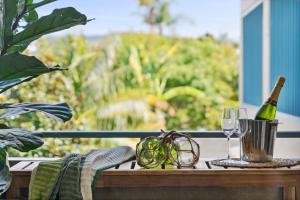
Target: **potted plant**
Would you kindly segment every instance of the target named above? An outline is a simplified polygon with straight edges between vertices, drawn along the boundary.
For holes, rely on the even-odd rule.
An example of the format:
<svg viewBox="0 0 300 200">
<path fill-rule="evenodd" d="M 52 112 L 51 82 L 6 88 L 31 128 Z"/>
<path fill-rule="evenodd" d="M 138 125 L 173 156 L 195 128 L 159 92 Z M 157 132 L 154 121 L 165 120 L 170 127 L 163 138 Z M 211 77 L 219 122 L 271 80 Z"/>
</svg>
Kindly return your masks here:
<svg viewBox="0 0 300 200">
<path fill-rule="evenodd" d="M 31 80 L 43 74 L 57 71 L 66 70 L 60 66 L 55 66 L 49 67 L 35 57 L 26 55 L 22 53 L 28 46 L 32 42 L 44 35 L 66 29 L 78 25 L 83 25 L 88 22 L 87 17 L 71 7 L 56 9 L 50 14 L 46 16 L 39 17 L 36 11 L 37 8 L 56 1 L 57 0 L 43 0 L 36 3 L 31 0 L 0 0 L 0 94 L 17 85 Z M 22 129 L 9 127 L 4 123 L 4 119 L 9 119 L 14 116 L 32 112 L 42 112 L 48 117 L 65 122 L 69 120 L 72 116 L 72 112 L 66 103 L 24 103 L 0 103 L 0 190 L 0 194 L 4 193 L 9 187 L 11 180 L 7 157 L 7 148 L 12 148 L 24 152 L 35 149 L 43 145 L 43 141 L 39 137 L 35 136 L 29 131 Z"/>
</svg>

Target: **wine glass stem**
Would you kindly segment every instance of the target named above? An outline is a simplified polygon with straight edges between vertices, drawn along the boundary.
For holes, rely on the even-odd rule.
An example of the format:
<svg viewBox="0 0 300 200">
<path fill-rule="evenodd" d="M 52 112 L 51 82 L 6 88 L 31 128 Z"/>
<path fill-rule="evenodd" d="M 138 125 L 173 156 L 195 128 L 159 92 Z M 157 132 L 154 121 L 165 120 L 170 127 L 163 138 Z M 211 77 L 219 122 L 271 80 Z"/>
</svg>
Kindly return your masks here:
<svg viewBox="0 0 300 200">
<path fill-rule="evenodd" d="M 227 137 L 228 151 L 228 155 L 227 159 L 230 160 L 230 138 L 228 135 Z"/>
<path fill-rule="evenodd" d="M 242 160 L 242 137 L 240 137 L 240 163 Z"/>
</svg>

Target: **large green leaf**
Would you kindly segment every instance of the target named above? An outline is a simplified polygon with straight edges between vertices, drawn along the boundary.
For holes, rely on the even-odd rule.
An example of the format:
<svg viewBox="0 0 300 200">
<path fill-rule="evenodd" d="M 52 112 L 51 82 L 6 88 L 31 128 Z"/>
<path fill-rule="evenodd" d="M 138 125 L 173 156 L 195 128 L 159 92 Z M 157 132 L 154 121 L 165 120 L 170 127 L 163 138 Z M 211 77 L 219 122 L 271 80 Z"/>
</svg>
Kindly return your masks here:
<svg viewBox="0 0 300 200">
<path fill-rule="evenodd" d="M 7 109 L 6 111 L 0 114 L 0 119 L 3 119 L 11 117 L 22 114 L 33 112 L 41 112 L 43 113 L 50 118 L 57 119 L 55 120 L 68 121 L 72 116 L 72 112 L 68 105 L 65 103 L 49 104 L 51 103 L 23 103 L 17 104 L 3 103 L 5 104 L 0 104 L 0 109 Z"/>
<path fill-rule="evenodd" d="M 205 99 L 207 98 L 204 92 L 195 88 L 188 86 L 181 86 L 177 87 L 170 89 L 163 94 L 163 99 L 165 100 L 169 100 L 176 97 L 181 96 L 187 95 L 188 96 L 193 96 L 198 98 Z"/>
<path fill-rule="evenodd" d="M 9 188 L 11 181 L 11 176 L 9 172 L 9 168 L 7 160 L 7 154 L 4 148 L 0 148 L 0 195 L 4 193 Z"/>
<path fill-rule="evenodd" d="M 37 3 L 33 3 L 32 4 L 33 0 L 27 0 L 27 10 L 30 11 L 34 9 L 50 3 L 57 1 L 58 0 L 43 0 Z"/>
<path fill-rule="evenodd" d="M 9 46 L 8 53 L 11 53 L 23 51 L 31 42 L 39 38 L 44 35 L 69 28 L 80 24 L 84 25 L 88 21 L 85 15 L 82 14 L 72 7 L 67 7 L 69 8 L 56 9 L 49 15 L 42 17 L 34 22 L 30 25 L 26 27 L 26 29 L 21 32 L 16 34 L 13 39 Z"/>
<path fill-rule="evenodd" d="M 1 53 L 6 46 L 8 42 L 10 42 L 12 39 L 13 32 L 12 29 L 12 25 L 14 20 L 17 15 L 18 11 L 17 7 L 18 3 L 18 0 L 0 0 L 0 49 Z"/>
<path fill-rule="evenodd" d="M 46 73 L 59 70 L 65 70 L 59 66 L 52 67 L 48 67 L 44 65 L 41 61 L 34 57 L 17 54 L 9 54 L 11 55 L 0 56 L 0 93 L 1 93 L 14 86 L 20 83 L 31 80 L 31 79 L 40 75 Z"/>
<path fill-rule="evenodd" d="M 42 140 L 38 137 L 31 134 L 31 132 L 21 129 L 17 129 L 7 128 L 5 129 L 0 129 L 0 148 L 4 148 L 11 147 L 15 149 L 20 151 L 25 152 L 35 149 L 43 145 L 43 140 Z"/>
</svg>

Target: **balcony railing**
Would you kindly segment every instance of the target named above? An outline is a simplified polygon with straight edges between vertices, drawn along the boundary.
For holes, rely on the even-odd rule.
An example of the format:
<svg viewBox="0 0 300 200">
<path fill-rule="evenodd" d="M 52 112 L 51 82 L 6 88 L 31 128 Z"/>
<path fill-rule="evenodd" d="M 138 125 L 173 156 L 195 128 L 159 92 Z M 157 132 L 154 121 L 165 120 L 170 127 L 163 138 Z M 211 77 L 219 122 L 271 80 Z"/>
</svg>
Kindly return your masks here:
<svg viewBox="0 0 300 200">
<path fill-rule="evenodd" d="M 160 135 L 160 131 L 74 131 L 70 130 L 68 131 L 38 131 L 34 132 L 34 134 L 43 138 L 144 138 L 150 136 L 156 136 Z M 182 131 L 182 132 L 190 134 L 193 138 L 225 138 L 225 135 L 221 132 L 223 131 Z M 277 138 L 300 138 L 300 131 L 279 131 L 277 134 Z M 233 135 L 232 137 L 237 137 Z"/>
</svg>

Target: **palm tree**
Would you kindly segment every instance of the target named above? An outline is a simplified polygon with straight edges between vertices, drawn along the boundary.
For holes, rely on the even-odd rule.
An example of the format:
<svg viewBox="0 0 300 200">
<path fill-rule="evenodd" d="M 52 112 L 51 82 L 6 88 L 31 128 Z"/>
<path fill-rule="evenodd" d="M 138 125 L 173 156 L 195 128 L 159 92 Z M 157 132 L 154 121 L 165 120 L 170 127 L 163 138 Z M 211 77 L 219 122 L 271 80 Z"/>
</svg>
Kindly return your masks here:
<svg viewBox="0 0 300 200">
<path fill-rule="evenodd" d="M 145 7 L 146 7 L 147 11 L 144 16 L 144 19 L 145 23 L 149 24 L 150 28 L 151 33 L 152 32 L 156 29 L 158 29 L 158 32 L 161 36 L 163 33 L 164 27 L 166 27 L 170 26 L 174 24 L 178 21 L 179 18 L 171 15 L 170 10 L 170 4 L 168 0 L 139 0 L 139 2 L 140 6 Z"/>
</svg>

